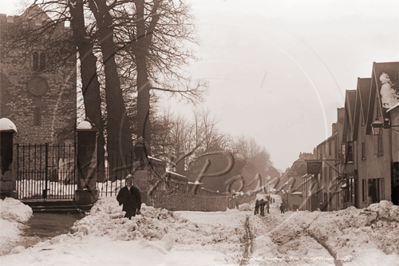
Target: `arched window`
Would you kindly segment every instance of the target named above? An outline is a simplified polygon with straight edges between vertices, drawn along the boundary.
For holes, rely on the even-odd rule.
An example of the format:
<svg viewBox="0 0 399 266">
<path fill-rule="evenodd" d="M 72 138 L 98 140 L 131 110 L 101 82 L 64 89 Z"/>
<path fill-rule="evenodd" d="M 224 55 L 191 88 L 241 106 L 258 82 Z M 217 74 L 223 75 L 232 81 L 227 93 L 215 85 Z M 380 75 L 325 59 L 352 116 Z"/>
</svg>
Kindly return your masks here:
<svg viewBox="0 0 399 266">
<path fill-rule="evenodd" d="M 37 52 L 34 52 L 33 55 L 33 70 L 39 70 L 39 56 Z"/>
<path fill-rule="evenodd" d="M 46 58 L 45 53 L 41 53 L 40 56 L 40 70 L 44 70 L 45 68 L 46 63 L 45 60 Z"/>
</svg>

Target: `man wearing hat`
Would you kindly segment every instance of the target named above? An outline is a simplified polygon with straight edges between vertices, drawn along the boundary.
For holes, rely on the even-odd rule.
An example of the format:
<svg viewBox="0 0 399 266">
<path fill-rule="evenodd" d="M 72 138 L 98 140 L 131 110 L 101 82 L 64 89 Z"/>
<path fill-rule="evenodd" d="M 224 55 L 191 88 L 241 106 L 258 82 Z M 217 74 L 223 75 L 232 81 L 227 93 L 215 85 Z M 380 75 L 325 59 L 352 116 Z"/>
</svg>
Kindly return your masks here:
<svg viewBox="0 0 399 266">
<path fill-rule="evenodd" d="M 133 175 L 129 174 L 126 178 L 126 186 L 122 188 L 119 192 L 117 196 L 117 201 L 119 202 L 119 206 L 123 204 L 123 208 L 122 210 L 126 212 L 124 216 L 130 219 L 131 219 L 131 217 L 137 215 L 135 214 L 140 214 L 141 202 L 141 198 L 139 190 L 134 186 L 133 185 Z"/>
</svg>

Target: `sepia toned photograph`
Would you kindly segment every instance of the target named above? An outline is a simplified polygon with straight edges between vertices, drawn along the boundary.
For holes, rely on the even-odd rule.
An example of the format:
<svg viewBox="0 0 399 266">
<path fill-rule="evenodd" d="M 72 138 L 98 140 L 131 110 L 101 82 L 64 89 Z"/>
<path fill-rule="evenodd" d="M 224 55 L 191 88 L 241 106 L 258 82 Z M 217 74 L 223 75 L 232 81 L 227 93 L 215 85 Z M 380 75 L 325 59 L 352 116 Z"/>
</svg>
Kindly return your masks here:
<svg viewBox="0 0 399 266">
<path fill-rule="evenodd" d="M 247 266 L 284 265 L 399 266 L 399 2 L 394 0 L 335 1 L 329 0 L 47 0 L 0 0 L 0 266 L 58 265 Z"/>
</svg>

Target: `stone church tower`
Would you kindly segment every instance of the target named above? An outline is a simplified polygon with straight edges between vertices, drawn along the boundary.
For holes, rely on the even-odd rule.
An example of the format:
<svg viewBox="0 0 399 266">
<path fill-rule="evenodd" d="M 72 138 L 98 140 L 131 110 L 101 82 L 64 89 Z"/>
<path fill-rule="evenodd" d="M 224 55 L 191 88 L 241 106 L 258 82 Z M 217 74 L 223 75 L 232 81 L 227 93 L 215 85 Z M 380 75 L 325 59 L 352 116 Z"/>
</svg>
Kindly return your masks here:
<svg viewBox="0 0 399 266">
<path fill-rule="evenodd" d="M 36 6 L 31 6 L 20 16 L 8 16 L 0 13 L 0 118 L 6 117 L 16 125 L 18 131 L 15 142 L 23 144 L 66 143 L 74 142 L 74 133 L 76 121 L 76 56 L 71 56 L 62 67 L 49 69 L 48 62 L 50 55 L 44 45 L 39 44 L 19 49 L 10 49 L 10 33 L 15 33 L 17 27 L 23 25 L 22 20 L 27 17 L 34 18 L 29 23 L 35 27 L 39 27 L 51 20 L 47 15 L 41 14 L 41 10 Z M 64 34 L 69 34 L 69 27 L 59 26 L 57 30 Z"/>
</svg>

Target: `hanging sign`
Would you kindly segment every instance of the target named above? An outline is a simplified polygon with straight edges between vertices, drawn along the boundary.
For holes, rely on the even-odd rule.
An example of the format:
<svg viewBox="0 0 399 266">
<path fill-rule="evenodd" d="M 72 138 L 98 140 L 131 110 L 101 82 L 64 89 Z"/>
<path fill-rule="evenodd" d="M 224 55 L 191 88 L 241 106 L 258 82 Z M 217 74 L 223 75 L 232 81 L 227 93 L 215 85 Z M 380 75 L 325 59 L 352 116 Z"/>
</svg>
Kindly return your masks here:
<svg viewBox="0 0 399 266">
<path fill-rule="evenodd" d="M 322 162 L 320 161 L 307 161 L 307 173 L 310 174 L 319 174 L 321 171 L 322 166 Z"/>
</svg>

